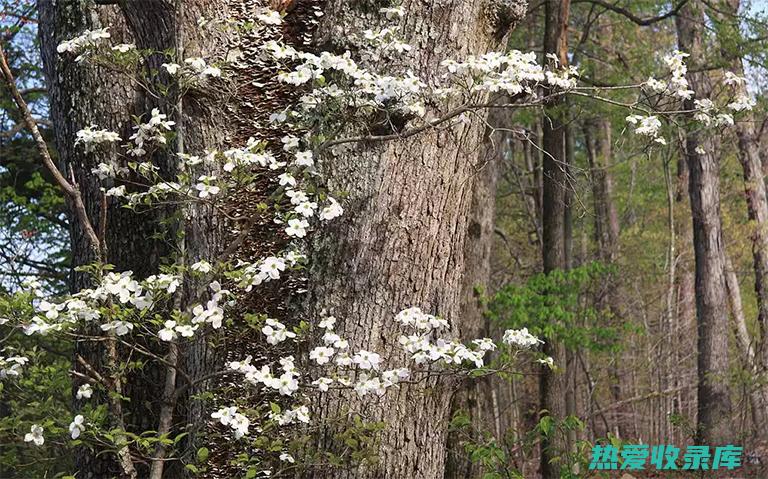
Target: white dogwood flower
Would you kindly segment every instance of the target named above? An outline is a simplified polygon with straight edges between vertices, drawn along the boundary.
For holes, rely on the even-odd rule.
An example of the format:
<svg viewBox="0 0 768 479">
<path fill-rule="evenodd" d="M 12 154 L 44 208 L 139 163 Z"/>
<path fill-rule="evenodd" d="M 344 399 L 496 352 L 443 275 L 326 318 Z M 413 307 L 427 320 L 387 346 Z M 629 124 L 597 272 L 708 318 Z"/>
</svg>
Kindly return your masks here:
<svg viewBox="0 0 768 479">
<path fill-rule="evenodd" d="M 76 415 L 72 421 L 69 426 L 70 435 L 73 440 L 78 438 L 81 434 L 85 428 L 84 423 L 84 416 L 80 415 Z"/>
<path fill-rule="evenodd" d="M 24 442 L 32 442 L 38 446 L 43 446 L 45 439 L 43 435 L 44 431 L 43 427 L 36 424 L 33 424 L 30 429 L 30 432 L 24 436 Z"/>
<path fill-rule="evenodd" d="M 315 361 L 318 365 L 322 365 L 330 362 L 331 358 L 336 351 L 332 348 L 320 346 L 315 348 L 310 352 L 309 357 L 310 359 Z"/>
<path fill-rule="evenodd" d="M 381 359 L 380 355 L 376 353 L 371 352 L 364 350 L 360 350 L 353 356 L 352 361 L 355 365 L 356 364 L 359 368 L 367 370 L 371 369 L 378 370 Z"/>
<path fill-rule="evenodd" d="M 311 383 L 316 386 L 317 386 L 318 390 L 323 392 L 327 392 L 329 390 L 329 386 L 334 382 L 333 380 L 329 378 L 321 377 Z"/>
<path fill-rule="evenodd" d="M 300 238 L 306 237 L 306 230 L 309 226 L 309 224 L 306 220 L 300 219 L 290 219 L 288 222 L 288 227 L 285 228 L 285 232 L 290 236 L 294 236 Z"/>
<path fill-rule="evenodd" d="M 314 166 L 313 153 L 309 150 L 296 153 L 296 158 L 294 162 L 295 166 L 310 167 Z"/>
<path fill-rule="evenodd" d="M 177 334 L 174 328 L 176 327 L 176 321 L 169 320 L 164 322 L 164 328 L 158 332 L 158 337 L 163 341 L 170 342 L 177 338 Z"/>
<path fill-rule="evenodd" d="M 503 336 L 503 342 L 509 345 L 518 347 L 524 350 L 544 342 L 532 334 L 531 335 L 526 327 L 518 330 L 506 330 Z"/>
<path fill-rule="evenodd" d="M 81 385 L 78 389 L 76 393 L 76 398 L 80 400 L 81 399 L 90 399 L 93 394 L 93 390 L 91 385 L 86 383 L 86 384 Z"/>
<path fill-rule="evenodd" d="M 326 221 L 331 220 L 342 215 L 343 213 L 343 209 L 339 203 L 333 198 L 329 197 L 328 200 L 330 204 L 321 210 L 319 216 L 321 220 Z"/>
</svg>

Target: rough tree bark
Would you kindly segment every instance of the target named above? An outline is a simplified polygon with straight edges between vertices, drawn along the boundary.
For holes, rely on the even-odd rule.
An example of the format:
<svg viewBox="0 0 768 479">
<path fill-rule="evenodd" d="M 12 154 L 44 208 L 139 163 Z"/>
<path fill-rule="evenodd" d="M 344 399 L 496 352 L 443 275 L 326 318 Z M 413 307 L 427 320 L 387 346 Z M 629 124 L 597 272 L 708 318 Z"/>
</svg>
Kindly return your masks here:
<svg viewBox="0 0 768 479">
<path fill-rule="evenodd" d="M 316 248 L 310 281 L 312 302 L 307 309 L 314 314 L 325 308 L 347 321 L 341 330 L 357 347 L 383 351 L 396 350 L 399 333 L 392 318 L 398 310 L 415 304 L 453 320 L 455 332 L 461 320 L 466 249 L 469 236 L 474 177 L 481 170 L 476 149 L 482 144 L 483 126 L 474 123 L 388 145 L 362 146 L 338 153 L 323 165 L 332 187 L 350 192 L 348 217 Z M 93 122 L 129 137 L 130 115 L 158 105 L 128 84 L 96 68 L 70 64 L 55 53 L 56 44 L 87 29 L 113 24 L 113 36 L 134 42 L 141 48 L 171 49 L 184 45 L 184 56 L 216 57 L 221 51 L 220 31 L 206 31 L 197 25 L 198 18 L 227 20 L 228 8 L 224 2 L 178 2 L 154 1 L 122 3 L 120 9 L 71 0 L 64 3 L 40 0 L 41 30 L 52 99 L 52 114 L 59 127 L 57 141 L 62 157 L 73 169 L 95 218 L 100 185 L 89 171 L 99 162 L 114 161 L 114 152 L 86 155 L 73 147 L 75 132 Z M 451 387 L 432 384 L 402 388 L 379 403 L 375 418 L 387 421 L 379 463 L 349 477 L 442 477 Z M 410 0 L 403 3 L 410 14 L 402 21 L 407 40 L 414 46 L 411 67 L 427 78 L 435 76 L 441 59 L 484 52 L 498 41 L 499 25 L 508 21 L 489 12 L 524 15 L 526 1 L 479 3 L 455 0 L 432 5 Z M 154 223 L 146 217 L 141 218 L 109 205 L 109 260 L 120 270 L 133 270 L 138 278 L 154 273 L 170 247 L 162 241 L 153 241 Z M 184 101 L 177 118 L 187 153 L 218 147 L 228 130 L 205 98 L 195 97 Z M 351 30 L 364 30 L 378 17 L 377 8 L 350 1 L 334 1 L 328 3 L 324 19 L 325 41 Z M 187 218 L 186 242 L 188 258 L 213 257 L 219 248 L 218 223 L 210 211 L 192 210 Z M 127 393 L 137 405 L 127 421 L 133 431 L 154 427 L 161 396 L 143 380 L 161 383 L 156 377 L 131 380 Z M 78 464 L 82 477 L 113 477 L 121 473 L 110 458 L 99 461 L 87 454 Z M 80 233 L 72 232 L 76 264 L 88 263 Z M 337 400 L 319 405 L 319 417 L 330 415 L 344 406 Z M 186 357 L 187 368 L 200 361 L 201 352 L 193 348 Z M 170 175 L 174 167 L 161 155 L 153 159 Z M 82 278 L 73 284 L 74 289 L 85 284 Z M 98 351 L 89 351 L 88 356 L 98 357 Z M 161 58 L 148 59 L 155 66 Z"/>
<path fill-rule="evenodd" d="M 470 233 L 474 177 L 480 171 L 477 150 L 483 143 L 484 126 L 478 123 L 459 125 L 449 131 L 432 132 L 402 141 L 377 145 L 359 145 L 324 159 L 321 165 L 332 189 L 349 191 L 347 214 L 315 247 L 310 282 L 309 314 L 315 315 L 324 308 L 343 322 L 339 330 L 356 347 L 390 353 L 397 360 L 404 360 L 396 341 L 400 333 L 392 317 L 401 309 L 414 305 L 449 319 L 456 333 L 461 323 L 462 302 L 465 297 L 463 276 L 467 263 L 465 242 L 476 240 Z M 447 422 L 450 411 L 451 385 L 430 383 L 404 387 L 383 397 L 378 404 L 365 408 L 353 396 L 329 397 L 317 407 L 320 417 L 333 417 L 347 408 L 353 413 L 386 423 L 377 463 L 357 472 L 337 473 L 333 477 L 405 477 L 436 478 L 444 476 Z M 452 0 L 444 2 L 403 2 L 408 15 L 402 20 L 403 36 L 414 48 L 407 65 L 428 81 L 437 77 L 440 60 L 485 52 L 495 42 L 486 2 Z M 321 39 L 342 38 L 376 24 L 381 16 L 366 3 L 343 0 L 328 3 Z M 526 2 L 507 2 L 521 13 Z M 331 430 L 322 440 L 330 440 Z"/>
<path fill-rule="evenodd" d="M 101 150 L 88 154 L 74 146 L 75 133 L 80 129 L 93 123 L 119 133 L 124 139 L 130 130 L 130 105 L 133 92 L 128 84 L 100 69 L 77 65 L 60 57 L 56 51 L 57 43 L 78 35 L 85 29 L 95 29 L 109 26 L 115 39 L 129 43 L 131 39 L 117 9 L 110 6 L 97 10 L 84 2 L 71 2 L 59 5 L 46 0 L 41 0 L 38 4 L 40 19 L 39 28 L 44 66 L 48 83 L 52 120 L 55 126 L 55 141 L 61 162 L 60 169 L 65 172 L 73 171 L 89 216 L 95 224 L 98 217 L 101 197 L 99 180 L 89 171 L 101 162 L 112 164 L 114 150 Z M 142 256 L 137 249 L 140 242 L 121 241 L 127 237 L 107 237 L 108 255 L 106 259 L 122 269 L 134 269 L 138 274 L 147 273 L 152 264 L 158 262 L 159 252 L 156 243 L 145 244 Z M 107 454 L 98 456 L 81 447 L 75 455 L 75 467 L 85 478 L 116 477 L 122 472 L 115 457 Z M 88 264 L 96 259 L 79 222 L 70 220 L 70 232 L 73 266 Z M 144 222 L 124 210 L 108 208 L 108 232 L 127 225 L 139 234 L 144 231 Z M 99 370 L 104 370 L 104 351 L 101 346 L 78 342 L 75 352 Z M 89 277 L 76 273 L 73 268 L 70 278 L 70 287 L 73 292 L 90 285 Z M 144 261 L 136 261 L 143 256 Z"/>
<path fill-rule="evenodd" d="M 75 132 L 91 124 L 117 132 L 125 140 L 131 135 L 132 115 L 147 115 L 151 107 L 158 107 L 176 121 L 178 130 L 177 143 L 183 139 L 189 151 L 199 152 L 220 146 L 225 131 L 222 116 L 212 114 L 211 99 L 199 94 L 185 101 L 180 112 L 175 102 L 154 100 L 126 77 L 104 68 L 75 63 L 72 58 L 56 53 L 57 44 L 78 35 L 84 30 L 108 27 L 115 43 L 136 43 L 138 47 L 159 50 L 176 49 L 180 31 L 185 30 L 184 48 L 189 56 L 215 57 L 221 49 L 221 32 L 199 27 L 196 20 L 201 17 L 215 19 L 227 14 L 225 5 L 207 2 L 186 2 L 179 12 L 175 3 L 162 1 L 133 2 L 118 6 L 97 5 L 79 0 L 58 1 L 39 0 L 40 36 L 51 101 L 51 115 L 56 128 L 56 145 L 65 171 L 72 170 L 82 192 L 90 218 L 99 219 L 102 182 L 90 171 L 99 163 L 120 164 L 114 149 L 101 149 L 89 154 L 74 146 Z M 118 201 L 109 201 L 106 230 L 107 262 L 114 265 L 117 271 L 133 271 L 135 278 L 144 278 L 157 272 L 175 246 L 174 234 L 159 237 L 158 232 L 175 230 L 167 221 L 175 212 L 169 209 L 154 213 L 134 213 L 121 207 Z M 124 405 L 126 429 L 133 432 L 157 430 L 165 369 L 156 367 L 129 374 L 122 394 L 132 399 Z M 213 212 L 205 208 L 195 207 L 187 210 L 184 223 L 187 259 L 212 258 L 220 248 L 219 225 Z M 84 449 L 76 455 L 76 466 L 81 478 L 116 477 L 122 472 L 110 454 L 97 455 Z M 94 258 L 77 222 L 72 221 L 73 267 L 93 262 Z M 104 353 L 100 346 L 79 342 L 76 353 L 101 371 Z M 193 347 L 182 353 L 192 378 L 198 373 L 192 365 L 203 367 L 205 355 Z M 157 153 L 151 160 L 167 176 L 173 175 L 177 167 L 167 154 Z M 73 291 L 89 286 L 90 278 L 73 272 L 71 286 Z M 157 69 L 162 58 L 156 55 L 147 62 Z M 152 82 L 167 82 L 168 78 L 156 78 Z M 140 468 L 139 475 L 147 472 Z"/>
<path fill-rule="evenodd" d="M 731 424 L 731 401 L 727 382 L 729 362 L 728 337 L 728 301 L 725 280 L 725 262 L 720 212 L 719 169 L 720 142 L 716 133 L 704 131 L 691 131 L 687 133 L 685 153 L 689 172 L 689 193 L 691 205 L 696 272 L 695 277 L 696 303 L 698 330 L 698 401 L 697 440 L 704 444 L 723 444 L 732 439 L 733 431 Z M 713 90 L 707 73 L 699 68 L 703 53 L 702 31 L 705 27 L 702 3 L 698 1 L 688 1 L 676 18 L 679 45 L 681 50 L 690 53 L 690 70 L 687 76 L 690 86 L 698 99 L 709 98 Z M 693 99 L 685 101 L 684 107 L 690 110 L 694 108 Z"/>
<path fill-rule="evenodd" d="M 487 121 L 489 126 L 473 183 L 471 213 L 464 254 L 466 259 L 459 329 L 461 338 L 466 341 L 481 337 L 501 337 L 500 327 L 487 320 L 483 313 L 482 297 L 492 293 L 490 284 L 492 249 L 495 235 L 496 189 L 500 165 L 510 153 L 513 134 L 505 129 L 511 127 L 511 113 L 503 110 L 494 110 L 489 113 Z M 481 442 L 487 433 L 496 438 L 502 438 L 508 427 L 514 427 L 510 422 L 511 413 L 504 414 L 501 409 L 503 405 L 509 404 L 509 381 L 496 377 L 491 376 L 481 379 L 468 379 L 453 399 L 452 411 L 462 410 L 468 413 L 472 422 L 471 436 Z M 463 451 L 461 437 L 448 438 L 449 463 L 446 469 L 445 478 L 461 478 L 480 477 L 482 469 Z"/>
</svg>

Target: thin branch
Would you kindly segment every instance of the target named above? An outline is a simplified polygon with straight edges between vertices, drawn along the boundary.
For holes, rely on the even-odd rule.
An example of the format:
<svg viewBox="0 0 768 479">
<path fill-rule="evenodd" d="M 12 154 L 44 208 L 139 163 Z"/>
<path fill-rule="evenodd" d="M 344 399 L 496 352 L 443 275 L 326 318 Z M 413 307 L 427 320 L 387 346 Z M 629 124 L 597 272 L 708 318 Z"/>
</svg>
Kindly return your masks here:
<svg viewBox="0 0 768 479">
<path fill-rule="evenodd" d="M 677 15 L 680 10 L 689 0 L 681 0 L 673 9 L 666 13 L 655 17 L 641 18 L 627 9 L 603 0 L 573 0 L 572 3 L 589 3 L 601 6 L 609 10 L 619 14 L 625 17 L 634 23 L 640 26 L 648 26 L 666 19 Z"/>
<path fill-rule="evenodd" d="M 667 389 L 660 391 L 653 391 L 649 393 L 635 396 L 615 402 L 597 411 L 594 412 L 589 416 L 592 417 L 603 414 L 608 411 L 618 408 L 625 405 L 665 396 L 674 394 L 683 391 L 697 387 L 697 384 L 686 385 Z"/>
<path fill-rule="evenodd" d="M 0 132 L 0 137 L 7 138 L 13 137 L 18 133 L 25 128 L 26 125 L 23 123 L 18 123 L 6 131 Z M 52 123 L 48 120 L 42 119 L 34 119 L 36 124 L 48 127 L 52 127 Z"/>
<path fill-rule="evenodd" d="M 34 138 L 38 150 L 45 166 L 53 176 L 56 182 L 66 195 L 71 200 L 73 209 L 97 257 L 102 258 L 102 254 L 99 239 L 88 217 L 79 189 L 75 183 L 70 183 L 57 168 L 52 159 L 47 146 L 37 127 L 37 122 L 33 117 L 25 101 L 16 86 L 14 78 L 7 61 L 2 45 L 0 45 L 0 67 L 6 84 L 23 118 L 24 122 Z"/>
<path fill-rule="evenodd" d="M 400 133 L 396 133 L 385 135 L 373 135 L 350 137 L 328 141 L 320 145 L 318 149 L 323 150 L 342 144 L 360 142 L 380 142 L 405 139 L 435 128 L 444 123 L 471 111 L 481 109 L 511 109 L 535 107 L 542 107 L 542 100 L 538 100 L 533 102 L 528 102 L 501 104 L 492 103 L 470 104 L 466 104 L 449 111 L 441 117 L 431 120 L 421 126 L 412 128 Z M 550 97 L 565 95 L 568 92 L 562 91 L 550 95 Z"/>
</svg>

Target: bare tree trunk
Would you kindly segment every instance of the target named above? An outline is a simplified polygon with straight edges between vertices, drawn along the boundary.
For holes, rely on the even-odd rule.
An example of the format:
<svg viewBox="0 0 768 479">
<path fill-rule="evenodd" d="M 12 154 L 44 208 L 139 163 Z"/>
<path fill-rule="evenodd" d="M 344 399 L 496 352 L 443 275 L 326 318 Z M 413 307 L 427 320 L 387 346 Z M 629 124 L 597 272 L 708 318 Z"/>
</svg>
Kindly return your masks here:
<svg viewBox="0 0 768 479">
<path fill-rule="evenodd" d="M 740 288 L 737 276 L 730 258 L 726 251 L 726 283 L 728 291 L 733 321 L 733 329 L 743 356 L 743 360 L 747 369 L 754 375 L 760 374 L 758 373 L 754 344 L 748 330 L 747 323 L 743 308 Z M 753 423 L 753 432 L 759 433 L 760 426 L 762 418 L 766 413 L 763 404 L 763 398 L 760 389 L 755 389 L 754 386 L 748 391 Z"/>
<path fill-rule="evenodd" d="M 556 102 L 542 120 L 543 178 L 543 236 L 543 264 L 545 273 L 566 269 L 568 256 L 566 240 L 567 199 L 566 188 L 568 188 L 565 126 Z M 565 395 L 568 385 L 566 347 L 552 340 L 547 340 L 544 346 L 544 353 L 553 358 L 558 370 L 554 371 L 545 368 L 540 377 L 540 393 L 541 409 L 558 421 L 568 416 Z M 568 65 L 567 50 L 567 32 L 570 9 L 570 1 L 546 0 L 545 5 L 545 29 L 544 46 L 545 52 L 555 54 L 562 65 Z M 558 456 L 567 452 L 568 446 L 566 439 L 555 436 L 541 438 L 541 475 L 546 479 L 553 479 L 560 476 L 560 469 L 555 460 Z"/>
<path fill-rule="evenodd" d="M 670 166 L 671 161 L 664 159 L 664 174 L 667 199 L 668 241 L 667 252 L 667 286 L 665 310 L 663 320 L 662 334 L 667 338 L 665 342 L 670 346 L 677 336 L 676 326 L 677 316 L 676 285 L 678 260 L 676 220 L 675 211 L 675 197 Z M 679 366 L 676 347 L 667 347 L 667 353 L 663 365 L 663 373 L 666 385 L 673 387 L 677 385 L 677 378 L 672 368 Z M 664 422 L 666 431 L 663 439 L 674 442 L 674 431 L 669 420 L 666 416 Z M 664 396 L 665 405 L 664 410 L 669 414 L 675 412 L 675 402 L 672 396 Z"/>
<path fill-rule="evenodd" d="M 728 384 L 729 353 L 728 348 L 727 295 L 725 284 L 724 249 L 720 214 L 719 171 L 719 142 L 714 133 L 696 131 L 687 133 L 685 153 L 689 171 L 689 193 L 691 204 L 696 270 L 696 297 L 698 328 L 698 404 L 697 439 L 704 444 L 723 444 L 732 439 L 733 431 L 731 424 L 731 402 Z M 692 64 L 687 78 L 696 98 L 709 98 L 712 88 L 706 71 L 698 71 L 703 53 L 701 30 L 705 27 L 702 6 L 699 1 L 691 1 L 684 6 L 676 20 L 680 49 L 691 54 Z M 692 99 L 685 101 L 685 109 L 694 109 Z"/>
<path fill-rule="evenodd" d="M 607 266 L 615 265 L 619 252 L 619 226 L 618 215 L 613 196 L 613 179 L 611 171 L 613 154 L 610 121 L 606 119 L 598 119 L 584 126 L 585 144 L 590 168 L 595 216 L 595 232 L 599 259 Z M 614 321 L 622 316 L 619 286 L 614 273 L 612 273 L 599 293 L 598 309 L 607 310 Z M 620 401 L 622 396 L 620 373 L 618 366 L 619 361 L 613 361 L 609 369 L 611 396 L 615 402 Z M 613 421 L 616 426 L 619 437 L 626 438 L 627 432 L 624 423 L 627 412 L 625 408 L 615 408 Z"/>
<path fill-rule="evenodd" d="M 689 258 L 693 257 L 693 236 L 690 218 L 690 201 L 687 193 L 689 178 L 689 173 L 685 153 L 685 138 L 681 131 L 679 141 L 683 147 L 676 159 L 677 170 L 672 192 L 675 204 L 674 208 L 674 232 L 676 236 L 675 243 L 673 265 L 675 269 L 674 285 L 675 291 L 671 329 L 675 338 L 684 338 L 682 347 L 675 347 L 670 362 L 675 365 L 676 372 L 673 376 L 673 383 L 680 391 L 672 400 L 672 412 L 694 420 L 696 415 L 697 396 L 693 387 L 683 389 L 679 388 L 686 385 L 686 379 L 697 376 L 696 361 L 686 354 L 686 351 L 696 351 L 696 319 L 694 266 Z M 686 440 L 687 434 L 678 428 L 677 441 L 681 443 Z"/>
</svg>

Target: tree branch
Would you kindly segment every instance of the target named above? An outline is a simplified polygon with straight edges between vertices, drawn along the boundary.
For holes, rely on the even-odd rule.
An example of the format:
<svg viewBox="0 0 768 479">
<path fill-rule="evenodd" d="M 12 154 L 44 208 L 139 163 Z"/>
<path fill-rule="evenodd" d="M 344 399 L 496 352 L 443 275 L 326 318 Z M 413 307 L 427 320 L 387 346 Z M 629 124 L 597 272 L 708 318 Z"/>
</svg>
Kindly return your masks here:
<svg viewBox="0 0 768 479">
<path fill-rule="evenodd" d="M 572 3 L 590 3 L 601 6 L 609 10 L 619 14 L 625 17 L 634 23 L 641 26 L 648 26 L 676 15 L 679 11 L 689 0 L 681 0 L 673 9 L 666 13 L 655 17 L 643 18 L 636 15 L 629 10 L 604 0 L 573 0 Z"/>
<path fill-rule="evenodd" d="M 19 123 L 8 129 L 10 130 L 0 132 L 0 137 L 5 138 L 10 138 L 14 136 L 24 129 L 26 125 L 23 123 Z M 41 119 L 34 119 L 36 124 L 48 127 L 52 127 L 52 123 L 49 120 Z"/>
<path fill-rule="evenodd" d="M 0 67 L 6 84 L 23 118 L 25 125 L 32 135 L 45 166 L 53 176 L 55 181 L 71 201 L 74 212 L 90 243 L 93 250 L 99 259 L 103 259 L 99 239 L 89 219 L 78 187 L 75 182 L 71 183 L 66 179 L 53 162 L 47 146 L 25 101 L 17 88 L 4 51 L 0 44 Z"/>
<path fill-rule="evenodd" d="M 492 102 L 477 104 L 465 104 L 447 112 L 443 116 L 429 121 L 423 125 L 406 130 L 402 132 L 384 135 L 367 135 L 330 140 L 320 145 L 317 149 L 322 151 L 334 146 L 348 143 L 367 142 L 380 142 L 405 139 L 435 128 L 463 114 L 474 110 L 485 109 L 513 109 L 535 107 L 539 107 L 543 106 L 543 98 L 532 102 L 528 102 L 497 104 Z M 550 94 L 547 98 L 551 98 L 567 94 L 566 90 Z"/>
</svg>

